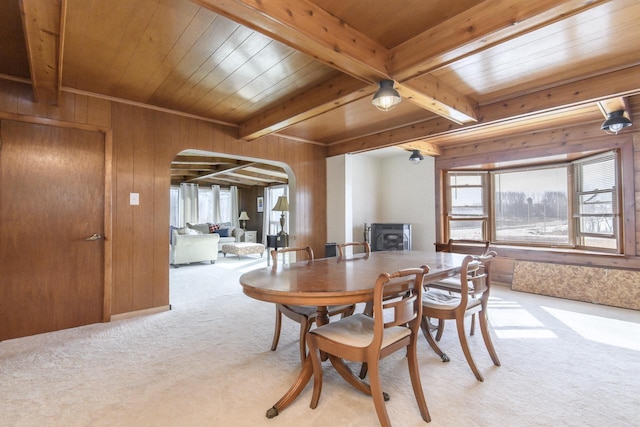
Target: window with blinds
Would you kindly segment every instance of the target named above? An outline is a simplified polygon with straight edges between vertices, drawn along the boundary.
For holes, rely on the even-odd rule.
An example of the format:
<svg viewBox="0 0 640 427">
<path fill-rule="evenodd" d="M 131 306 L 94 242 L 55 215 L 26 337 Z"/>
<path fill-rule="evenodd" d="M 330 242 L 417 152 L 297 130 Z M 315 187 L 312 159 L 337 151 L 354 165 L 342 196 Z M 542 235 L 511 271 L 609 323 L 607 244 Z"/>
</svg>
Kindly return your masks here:
<svg viewBox="0 0 640 427">
<path fill-rule="evenodd" d="M 618 247 L 617 238 L 620 229 L 619 202 L 619 181 L 617 152 L 610 152 L 602 155 L 574 162 L 575 174 L 575 204 L 574 215 L 578 246 L 588 248 L 605 248 L 614 250 Z"/>
<path fill-rule="evenodd" d="M 500 244 L 572 248 L 617 253 L 621 253 L 622 248 L 620 168 L 619 151 L 610 151 L 571 162 L 540 166 L 532 166 L 490 171 L 447 171 L 445 177 L 445 238 L 485 240 Z"/>
<path fill-rule="evenodd" d="M 447 200 L 447 222 L 449 238 L 454 239 L 484 240 L 487 233 L 488 207 L 486 186 L 487 172 L 449 172 L 447 178 L 449 196 Z"/>
</svg>

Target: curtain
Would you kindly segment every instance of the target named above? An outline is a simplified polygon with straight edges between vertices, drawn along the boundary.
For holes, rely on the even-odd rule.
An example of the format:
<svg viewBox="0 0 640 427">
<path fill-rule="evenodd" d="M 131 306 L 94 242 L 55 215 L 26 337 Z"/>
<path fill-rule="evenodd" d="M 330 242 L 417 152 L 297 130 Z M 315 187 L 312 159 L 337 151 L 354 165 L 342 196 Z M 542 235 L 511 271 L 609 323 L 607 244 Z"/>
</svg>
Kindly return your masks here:
<svg viewBox="0 0 640 427">
<path fill-rule="evenodd" d="M 187 222 L 192 223 L 198 223 L 198 185 L 189 183 L 180 183 L 180 195 L 179 218 L 179 223 L 181 227 L 185 227 Z"/>
<path fill-rule="evenodd" d="M 265 187 L 264 192 L 263 199 L 264 197 L 263 204 L 263 215 L 262 238 L 262 242 L 266 247 L 267 243 L 267 237 L 266 237 L 269 233 L 271 208 L 273 203 L 270 198 L 270 192 L 268 187 Z"/>
<path fill-rule="evenodd" d="M 281 212 L 273 211 L 273 208 L 277 202 L 279 196 L 286 196 L 289 200 L 288 186 L 274 186 L 265 188 L 264 193 L 263 233 L 263 243 L 266 243 L 266 236 L 278 234 L 280 231 L 280 222 Z M 284 230 L 286 233 L 290 229 L 288 224 L 289 218 L 288 212 L 285 212 L 285 225 Z"/>
<path fill-rule="evenodd" d="M 213 218 L 212 222 L 215 224 L 222 222 L 221 218 L 220 199 L 220 185 L 212 185 L 213 199 L 212 198 L 213 204 Z"/>
<path fill-rule="evenodd" d="M 237 186 L 230 186 L 231 206 L 231 222 L 234 227 L 240 227 L 239 219 L 238 202 L 238 190 Z"/>
</svg>

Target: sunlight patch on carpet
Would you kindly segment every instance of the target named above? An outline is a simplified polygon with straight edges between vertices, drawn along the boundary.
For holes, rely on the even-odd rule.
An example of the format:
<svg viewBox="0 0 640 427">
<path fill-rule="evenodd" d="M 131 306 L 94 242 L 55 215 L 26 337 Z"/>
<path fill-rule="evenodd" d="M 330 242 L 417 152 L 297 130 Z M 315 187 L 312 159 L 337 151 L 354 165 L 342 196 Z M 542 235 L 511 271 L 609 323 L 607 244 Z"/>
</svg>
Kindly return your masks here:
<svg viewBox="0 0 640 427">
<path fill-rule="evenodd" d="M 601 343 L 623 348 L 640 351 L 640 324 L 629 322 L 598 316 L 583 314 L 570 311 L 555 309 L 547 307 L 540 307 L 562 322 L 574 331 L 586 339 Z"/>
</svg>

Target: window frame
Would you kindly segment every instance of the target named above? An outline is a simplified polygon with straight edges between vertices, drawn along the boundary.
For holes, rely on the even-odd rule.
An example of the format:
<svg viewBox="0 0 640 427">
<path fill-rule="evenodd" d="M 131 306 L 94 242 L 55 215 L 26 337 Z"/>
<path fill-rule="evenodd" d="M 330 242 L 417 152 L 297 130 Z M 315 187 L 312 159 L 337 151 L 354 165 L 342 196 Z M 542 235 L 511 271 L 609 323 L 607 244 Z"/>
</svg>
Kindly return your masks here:
<svg viewBox="0 0 640 427">
<path fill-rule="evenodd" d="M 477 175 L 481 177 L 481 185 L 457 185 L 453 188 L 482 188 L 482 193 L 481 198 L 483 205 L 483 213 L 478 215 L 457 215 L 453 213 L 452 197 L 445 197 L 445 232 L 448 241 L 451 235 L 451 221 L 461 222 L 470 221 L 480 221 L 481 225 L 482 241 L 488 232 L 490 213 L 489 209 L 490 203 L 488 203 L 489 199 L 489 195 L 487 191 L 487 182 L 489 178 L 487 171 L 468 170 L 456 171 L 454 173 L 461 176 L 468 175 Z M 451 188 L 449 177 L 449 171 L 445 172 L 446 194 L 451 195 Z"/>
<path fill-rule="evenodd" d="M 443 230 L 445 241 L 451 238 L 451 221 L 478 220 L 485 220 L 482 232 L 481 240 L 488 240 L 495 244 L 513 246 L 551 248 L 560 248 L 591 251 L 601 253 L 623 254 L 625 241 L 623 201 L 625 189 L 623 188 L 622 171 L 623 165 L 621 149 L 611 149 L 597 154 L 590 153 L 571 161 L 560 161 L 537 165 L 529 164 L 518 167 L 486 169 L 443 169 Z M 565 165 L 567 169 L 568 239 L 568 244 L 543 243 L 496 240 L 496 219 L 494 208 L 496 187 L 494 182 L 496 174 L 512 171 L 541 170 Z M 594 233 L 580 233 L 579 221 L 585 216 L 575 216 L 578 212 L 579 195 L 584 192 L 578 192 L 578 170 L 580 165 L 591 164 L 608 158 L 613 158 L 615 165 L 615 185 L 611 190 L 599 191 L 612 193 L 614 201 L 612 207 L 614 211 L 611 215 L 613 223 L 613 236 Z M 450 178 L 451 174 L 486 173 L 486 177 L 483 181 L 483 200 L 485 204 L 483 209 L 487 216 L 463 217 L 452 215 L 452 187 Z M 615 239 L 615 245 L 613 249 L 585 244 L 584 235 L 591 237 Z"/>
</svg>

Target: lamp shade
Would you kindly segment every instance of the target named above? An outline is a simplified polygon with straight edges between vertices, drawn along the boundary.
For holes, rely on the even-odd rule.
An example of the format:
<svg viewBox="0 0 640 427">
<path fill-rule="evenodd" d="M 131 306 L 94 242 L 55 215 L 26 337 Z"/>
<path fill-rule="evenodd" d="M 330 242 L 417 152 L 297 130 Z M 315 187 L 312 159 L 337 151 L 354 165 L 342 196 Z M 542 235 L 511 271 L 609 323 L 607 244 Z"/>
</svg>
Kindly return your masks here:
<svg viewBox="0 0 640 427">
<path fill-rule="evenodd" d="M 379 83 L 379 88 L 374 95 L 372 100 L 372 104 L 378 109 L 382 111 L 388 111 L 392 109 L 396 106 L 401 102 L 401 98 L 398 92 L 394 87 L 394 80 L 381 80 Z"/>
<path fill-rule="evenodd" d="M 244 221 L 250 220 L 246 211 L 242 211 L 240 215 L 239 220 Z"/>
<path fill-rule="evenodd" d="M 412 154 L 410 155 L 409 159 L 412 163 L 417 164 L 421 162 L 424 158 L 425 157 L 421 154 L 420 150 L 412 150 Z"/>
<path fill-rule="evenodd" d="M 289 210 L 289 206 L 288 201 L 286 196 L 279 196 L 277 201 L 276 204 L 272 210 L 275 211 L 279 211 L 283 212 Z"/>
<path fill-rule="evenodd" d="M 608 133 L 616 134 L 625 128 L 632 125 L 632 123 L 629 119 L 624 116 L 625 110 L 618 110 L 608 114 L 607 120 L 602 124 L 601 129 Z"/>
</svg>

